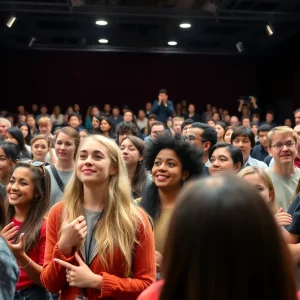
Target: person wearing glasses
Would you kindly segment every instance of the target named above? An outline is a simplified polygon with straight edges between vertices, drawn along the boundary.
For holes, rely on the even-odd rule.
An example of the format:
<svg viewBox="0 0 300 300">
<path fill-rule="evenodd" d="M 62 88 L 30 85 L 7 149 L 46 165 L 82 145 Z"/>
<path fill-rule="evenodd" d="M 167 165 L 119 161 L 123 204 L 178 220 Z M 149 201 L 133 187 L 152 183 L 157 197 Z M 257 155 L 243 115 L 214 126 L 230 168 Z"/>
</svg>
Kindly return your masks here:
<svg viewBox="0 0 300 300">
<path fill-rule="evenodd" d="M 267 139 L 268 147 L 270 155 L 274 158 L 274 165 L 266 170 L 270 176 L 275 187 L 276 198 L 278 202 L 278 207 L 282 207 L 286 211 L 287 211 L 293 199 L 294 194 L 300 177 L 300 169 L 294 166 L 294 160 L 297 154 L 297 136 L 293 129 L 286 126 L 274 127 L 268 134 Z"/>
<path fill-rule="evenodd" d="M 15 293 L 14 300 L 19 300 L 26 299 L 30 300 L 41 299 L 51 299 L 49 293 L 41 286 L 40 275 L 43 267 L 46 238 L 46 223 L 45 216 L 49 207 L 50 183 L 50 177 L 42 162 L 34 161 L 23 162 L 18 162 L 14 167 L 13 171 L 6 189 L 7 193 L 6 213 L 7 221 L 6 226 L 2 229 L 1 234 L 8 244 L 20 268 L 20 274 Z"/>
<path fill-rule="evenodd" d="M 209 158 L 209 151 L 217 142 L 217 134 L 216 130 L 212 127 L 206 124 L 199 122 L 193 122 L 189 130 L 187 135 L 187 139 L 190 143 L 194 145 L 203 152 L 202 160 L 205 165 L 204 170 L 204 174 L 208 175 L 209 173 L 208 168 L 209 170 L 210 165 Z"/>
</svg>

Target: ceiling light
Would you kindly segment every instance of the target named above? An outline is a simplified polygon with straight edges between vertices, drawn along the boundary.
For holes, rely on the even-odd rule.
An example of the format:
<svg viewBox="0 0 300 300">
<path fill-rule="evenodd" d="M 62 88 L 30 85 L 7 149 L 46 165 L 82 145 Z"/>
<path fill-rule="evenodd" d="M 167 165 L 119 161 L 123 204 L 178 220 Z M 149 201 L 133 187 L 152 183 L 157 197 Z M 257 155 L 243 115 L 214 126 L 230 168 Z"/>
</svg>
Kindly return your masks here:
<svg viewBox="0 0 300 300">
<path fill-rule="evenodd" d="M 99 39 L 99 43 L 104 43 L 102 44 L 108 43 L 108 40 L 106 39 Z"/>
<path fill-rule="evenodd" d="M 10 16 L 6 23 L 6 26 L 10 28 L 12 27 L 17 18 L 14 16 Z"/>
<path fill-rule="evenodd" d="M 108 22 L 104 20 L 97 20 L 95 23 L 100 26 L 104 26 L 108 24 Z"/>
<path fill-rule="evenodd" d="M 179 26 L 182 28 L 187 29 L 185 28 L 190 28 L 191 26 L 191 24 L 189 23 L 181 23 Z"/>
<path fill-rule="evenodd" d="M 176 46 L 177 44 L 177 42 L 175 41 L 170 41 L 169 40 L 168 45 L 172 46 Z"/>
<path fill-rule="evenodd" d="M 272 36 L 274 33 L 274 29 L 272 25 L 273 24 L 268 24 L 267 26 L 266 24 L 266 29 L 269 36 Z"/>
<path fill-rule="evenodd" d="M 245 51 L 244 46 L 242 42 L 238 42 L 236 45 L 237 50 L 241 53 Z"/>
</svg>

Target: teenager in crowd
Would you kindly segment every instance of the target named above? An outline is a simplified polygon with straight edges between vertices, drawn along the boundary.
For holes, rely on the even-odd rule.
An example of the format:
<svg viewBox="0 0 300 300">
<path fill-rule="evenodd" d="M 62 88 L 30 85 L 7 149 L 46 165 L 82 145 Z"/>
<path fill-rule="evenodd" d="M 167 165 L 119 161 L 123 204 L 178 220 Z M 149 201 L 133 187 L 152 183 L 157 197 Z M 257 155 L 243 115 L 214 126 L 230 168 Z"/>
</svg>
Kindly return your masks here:
<svg viewBox="0 0 300 300">
<path fill-rule="evenodd" d="M 202 173 L 204 168 L 201 151 L 185 141 L 182 137 L 178 135 L 172 136 L 168 134 L 160 135 L 147 145 L 144 156 L 147 169 L 151 170 L 153 183 L 146 188 L 142 198 L 140 204 L 145 210 L 154 220 L 154 230 L 156 254 L 156 261 L 159 272 L 160 269 L 161 259 L 167 233 L 168 226 L 175 204 L 177 197 L 180 192 L 182 187 L 186 181 L 195 177 L 199 177 Z"/>
<path fill-rule="evenodd" d="M 261 299 L 284 300 L 297 300 L 297 290 L 293 263 L 281 233 L 269 209 L 257 191 L 251 186 L 235 176 L 220 176 L 213 178 L 209 177 L 192 183 L 180 196 L 171 220 L 164 252 L 163 264 L 164 280 L 159 281 L 153 285 L 140 296 L 137 300 L 155 300 L 162 299 L 166 300 L 181 299 L 197 300 L 202 299 L 216 300 L 225 299 L 238 300 Z"/>
<path fill-rule="evenodd" d="M 254 147 L 251 153 L 251 157 L 252 157 L 258 160 L 263 161 L 269 155 L 268 151 L 268 147 L 267 138 L 268 132 L 272 130 L 272 127 L 268 124 L 264 124 L 259 127 L 257 131 L 259 144 Z"/>
<path fill-rule="evenodd" d="M 44 255 L 46 239 L 46 223 L 45 216 L 48 210 L 49 205 L 50 183 L 49 175 L 42 162 L 20 162 L 14 167 L 12 175 L 7 186 L 7 225 L 2 229 L 1 234 L 6 240 L 19 265 L 20 271 L 20 276 L 17 284 L 14 300 L 20 300 L 51 299 L 49 294 L 41 285 L 40 276 L 44 260 Z"/>
<path fill-rule="evenodd" d="M 147 119 L 146 114 L 144 110 L 143 109 L 139 109 L 137 116 L 136 123 L 138 127 L 140 130 L 141 134 L 144 134 L 144 131 L 148 124 L 148 117 Z"/>
<path fill-rule="evenodd" d="M 225 143 L 230 144 L 231 144 L 231 136 L 234 130 L 235 129 L 231 126 L 227 126 L 229 127 L 225 127 L 227 128 L 225 129 L 223 138 Z"/>
<path fill-rule="evenodd" d="M 29 152 L 30 150 L 30 143 L 32 138 L 29 126 L 27 123 L 21 123 L 19 126 L 19 128 L 22 132 L 24 139 L 25 146 Z"/>
<path fill-rule="evenodd" d="M 98 107 L 96 106 L 89 106 L 88 110 L 87 111 L 87 115 L 85 121 L 85 129 L 90 130 L 93 128 L 92 123 L 92 119 L 95 115 L 96 116 L 100 115 L 100 111 Z"/>
<path fill-rule="evenodd" d="M 181 126 L 181 135 L 186 137 L 188 133 L 188 131 L 191 127 L 194 122 L 192 119 L 185 119 Z"/>
<path fill-rule="evenodd" d="M 44 162 L 46 166 L 50 164 L 46 163 L 46 157 L 49 152 L 51 157 L 52 154 L 50 140 L 46 135 L 42 134 L 37 134 L 39 135 L 34 136 L 31 141 L 31 149 L 33 160 L 38 161 Z"/>
<path fill-rule="evenodd" d="M 274 127 L 268 134 L 267 141 L 270 155 L 274 158 L 274 166 L 266 170 L 271 178 L 275 188 L 277 204 L 285 210 L 283 211 L 287 211 L 293 199 L 294 194 L 300 177 L 300 170 L 294 166 L 294 160 L 297 154 L 297 136 L 295 132 L 290 128 L 286 126 Z"/>
<path fill-rule="evenodd" d="M 5 141 L 14 143 L 18 145 L 20 149 L 21 153 L 24 159 L 25 158 L 30 159 L 31 157 L 31 151 L 28 151 L 26 147 L 25 146 L 24 138 L 22 132 L 19 128 L 13 127 L 11 128 L 9 128 L 6 135 Z"/>
<path fill-rule="evenodd" d="M 52 123 L 54 128 L 55 128 L 59 126 L 63 126 L 64 124 L 64 116 L 65 115 L 61 114 L 61 110 L 60 106 L 56 106 L 53 108 L 53 112 L 50 117 Z"/>
<path fill-rule="evenodd" d="M 20 271 L 15 259 L 7 243 L 0 233 L 0 268 L 1 272 L 0 289 L 0 299 L 13 299 L 15 291 L 16 285 L 18 281 Z M 4 200 L 0 193 L 0 231 L 5 225 L 6 215 L 4 209 Z"/>
<path fill-rule="evenodd" d="M 92 128 L 90 132 L 92 134 L 99 134 L 100 132 L 100 122 L 102 117 L 100 115 L 96 115 L 92 117 Z"/>
<path fill-rule="evenodd" d="M 65 187 L 69 181 L 73 172 L 75 165 L 75 158 L 77 149 L 80 141 L 79 134 L 74 128 L 68 127 L 64 127 L 60 129 L 55 142 L 55 152 L 57 156 L 57 160 L 55 164 L 50 165 L 45 167 L 50 172 L 51 181 L 50 204 L 50 208 L 57 202 L 61 200 Z"/>
<path fill-rule="evenodd" d="M 224 143 L 224 136 L 225 130 L 227 126 L 227 124 L 223 121 L 220 121 L 216 122 L 216 123 L 215 127 L 214 127 L 217 133 L 217 143 Z"/>
<path fill-rule="evenodd" d="M 266 171 L 260 168 L 256 167 L 249 166 L 240 171 L 238 175 L 243 178 L 249 183 L 254 186 L 261 195 L 270 208 L 270 211 L 274 214 L 276 219 L 279 226 L 283 226 L 290 225 L 292 221 L 291 215 L 283 211 L 283 207 L 278 209 L 275 199 L 276 199 L 275 190 L 274 186 L 270 177 Z"/>
<path fill-rule="evenodd" d="M 30 129 L 30 133 L 32 137 L 37 134 L 38 134 L 39 131 L 38 130 L 36 124 L 35 116 L 31 114 L 30 114 L 28 115 L 27 115 L 26 119 L 26 123 L 27 123 Z"/>
<path fill-rule="evenodd" d="M 100 133 L 106 137 L 113 139 L 116 139 L 116 134 L 114 132 L 114 128 L 112 123 L 109 118 L 103 117 L 102 117 L 99 124 L 100 129 Z"/>
<path fill-rule="evenodd" d="M 130 122 L 125 122 L 123 121 L 119 123 L 116 128 L 117 139 L 117 143 L 120 145 L 123 139 L 128 136 L 131 135 L 139 137 L 139 130 L 137 126 L 134 123 Z"/>
<path fill-rule="evenodd" d="M 19 160 L 21 158 L 21 154 L 20 149 L 18 145 L 10 142 L 5 142 L 0 145 L 0 192 L 3 198 L 7 197 L 6 196 L 6 187 L 9 182 L 10 177 L 12 170 L 12 169 Z"/>
<path fill-rule="evenodd" d="M 251 150 L 255 145 L 255 139 L 254 134 L 251 129 L 243 126 L 238 126 L 233 132 L 231 136 L 231 143 L 242 151 L 243 157 L 244 166 L 256 166 L 265 169 L 267 169 L 267 165 L 263 162 L 258 160 L 251 157 L 250 152 L 251 154 Z"/>
<path fill-rule="evenodd" d="M 241 151 L 236 147 L 230 144 L 222 143 L 218 143 L 211 148 L 209 152 L 209 162 L 210 160 L 209 172 L 211 176 L 219 175 L 221 173 L 227 172 L 231 172 L 236 173 L 240 171 L 243 165 L 243 156 Z"/>
<path fill-rule="evenodd" d="M 148 218 L 144 212 L 135 206 L 131 199 L 130 186 L 125 165 L 121 152 L 114 141 L 100 135 L 94 135 L 86 138 L 81 143 L 76 161 L 75 171 L 66 189 L 63 201 L 54 206 L 49 213 L 48 220 L 46 251 L 44 269 L 41 276 L 42 284 L 51 292 L 60 292 L 60 299 L 87 299 L 106 298 L 127 300 L 136 299 L 139 294 L 155 280 L 154 242 L 152 228 Z"/>
<path fill-rule="evenodd" d="M 144 130 L 144 135 L 147 136 L 145 137 L 150 136 L 151 131 L 151 127 L 153 123 L 157 121 L 157 116 L 154 114 L 150 114 L 148 118 L 147 126 L 146 126 Z"/>
<path fill-rule="evenodd" d="M 147 184 L 151 183 L 151 177 L 147 173 L 145 168 L 145 164 L 143 159 L 144 145 L 144 141 L 137 137 L 133 136 L 128 136 L 123 139 L 120 145 L 120 149 L 122 153 L 123 158 L 127 168 L 129 178 L 131 185 L 131 193 L 133 199 L 141 197 L 144 189 Z"/>
</svg>

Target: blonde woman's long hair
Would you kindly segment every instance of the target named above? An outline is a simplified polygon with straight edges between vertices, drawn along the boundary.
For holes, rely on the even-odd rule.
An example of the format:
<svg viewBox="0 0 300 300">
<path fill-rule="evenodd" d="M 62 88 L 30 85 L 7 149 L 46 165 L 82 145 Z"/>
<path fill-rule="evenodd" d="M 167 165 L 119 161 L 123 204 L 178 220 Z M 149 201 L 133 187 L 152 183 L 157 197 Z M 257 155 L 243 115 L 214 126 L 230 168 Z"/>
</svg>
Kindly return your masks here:
<svg viewBox="0 0 300 300">
<path fill-rule="evenodd" d="M 247 175 L 257 174 L 261 179 L 267 187 L 270 193 L 274 194 L 273 195 L 272 199 L 268 202 L 268 205 L 272 213 L 275 214 L 279 211 L 278 210 L 276 203 L 275 196 L 275 189 L 271 179 L 267 172 L 264 169 L 252 166 L 248 166 L 241 170 L 238 174 L 239 177 L 244 177 Z"/>
<path fill-rule="evenodd" d="M 83 144 L 88 141 L 95 141 L 100 143 L 108 149 L 109 156 L 112 164 L 116 167 L 117 171 L 115 175 L 111 176 L 106 192 L 106 199 L 103 214 L 97 226 L 95 233 L 95 238 L 97 243 L 100 262 L 109 272 L 112 269 L 113 263 L 113 256 L 116 250 L 119 250 L 124 260 L 124 277 L 130 277 L 132 266 L 132 254 L 134 246 L 138 243 L 136 234 L 140 227 L 145 225 L 144 221 L 139 209 L 131 200 L 131 192 L 129 180 L 126 167 L 120 150 L 114 141 L 103 136 L 97 135 L 92 135 L 82 140 L 76 158 L 76 166 L 78 160 L 80 149 Z M 63 199 L 64 201 L 64 211 L 62 217 L 62 221 L 67 213 L 71 221 L 84 214 L 84 209 L 83 204 L 84 200 L 83 183 L 79 180 L 75 170 L 66 188 Z M 77 247 L 79 250 L 83 242 Z"/>
</svg>

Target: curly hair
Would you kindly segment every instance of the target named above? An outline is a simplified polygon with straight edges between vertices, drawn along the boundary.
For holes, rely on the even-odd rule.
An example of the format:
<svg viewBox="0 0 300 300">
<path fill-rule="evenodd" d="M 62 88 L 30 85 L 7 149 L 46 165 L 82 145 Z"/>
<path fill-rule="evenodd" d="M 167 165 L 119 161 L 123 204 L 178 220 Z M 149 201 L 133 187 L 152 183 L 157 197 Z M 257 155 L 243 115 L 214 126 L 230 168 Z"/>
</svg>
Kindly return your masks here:
<svg viewBox="0 0 300 300">
<path fill-rule="evenodd" d="M 166 149 L 170 149 L 174 151 L 179 158 L 182 165 L 182 171 L 189 170 L 190 174 L 187 180 L 194 178 L 199 177 L 203 174 L 204 166 L 202 159 L 202 152 L 197 148 L 193 145 L 184 140 L 184 138 L 177 134 L 174 136 L 167 134 L 160 135 L 150 143 L 147 146 L 145 150 L 144 155 L 145 164 L 147 169 L 151 170 L 154 164 L 156 157 L 161 150 Z M 160 214 L 160 199 L 157 186 L 153 183 L 149 187 L 144 190 L 143 196 L 141 201 L 141 205 L 145 210 L 153 219 L 157 219 Z"/>
</svg>

